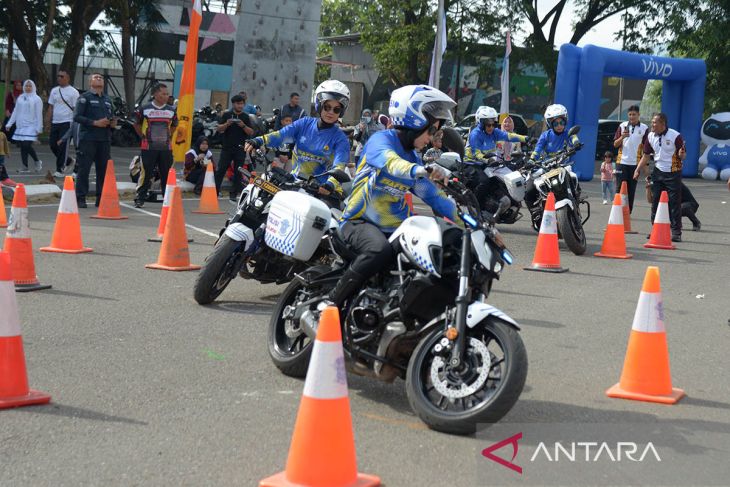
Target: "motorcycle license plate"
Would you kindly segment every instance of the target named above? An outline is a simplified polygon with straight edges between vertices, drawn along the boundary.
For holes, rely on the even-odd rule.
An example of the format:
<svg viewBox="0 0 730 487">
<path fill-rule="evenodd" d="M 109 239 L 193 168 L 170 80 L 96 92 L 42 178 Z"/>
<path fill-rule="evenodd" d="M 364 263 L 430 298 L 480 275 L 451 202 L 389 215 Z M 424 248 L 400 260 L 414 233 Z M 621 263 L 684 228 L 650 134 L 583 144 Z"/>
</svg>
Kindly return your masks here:
<svg viewBox="0 0 730 487">
<path fill-rule="evenodd" d="M 273 195 L 280 191 L 280 188 L 273 184 L 268 181 L 266 181 L 259 177 L 256 177 L 253 182 L 253 185 Z"/>
</svg>

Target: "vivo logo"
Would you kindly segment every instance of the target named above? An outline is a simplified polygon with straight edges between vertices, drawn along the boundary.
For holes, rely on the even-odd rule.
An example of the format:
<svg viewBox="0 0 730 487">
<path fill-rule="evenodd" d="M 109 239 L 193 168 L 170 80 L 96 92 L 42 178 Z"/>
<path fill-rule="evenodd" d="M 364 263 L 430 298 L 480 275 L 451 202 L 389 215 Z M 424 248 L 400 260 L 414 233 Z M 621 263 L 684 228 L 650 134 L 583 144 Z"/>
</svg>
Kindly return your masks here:
<svg viewBox="0 0 730 487">
<path fill-rule="evenodd" d="M 642 62 L 645 74 L 649 74 L 657 76 L 667 77 L 671 75 L 673 68 L 671 64 L 665 63 L 658 63 L 652 59 L 646 60 L 642 58 Z"/>
</svg>

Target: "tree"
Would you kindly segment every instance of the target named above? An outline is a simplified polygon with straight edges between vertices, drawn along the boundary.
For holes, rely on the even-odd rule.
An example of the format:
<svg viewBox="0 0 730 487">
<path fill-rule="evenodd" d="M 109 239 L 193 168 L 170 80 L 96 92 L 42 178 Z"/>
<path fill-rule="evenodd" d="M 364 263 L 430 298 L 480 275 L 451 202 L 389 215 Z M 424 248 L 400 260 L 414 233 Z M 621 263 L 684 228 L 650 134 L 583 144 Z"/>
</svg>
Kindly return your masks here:
<svg viewBox="0 0 730 487">
<path fill-rule="evenodd" d="M 90 27 L 111 0 L 68 0 L 68 4 L 71 9 L 68 17 L 71 25 L 67 40 L 65 46 L 64 54 L 60 65 L 70 70 L 72 81 L 75 74 L 75 69 L 70 69 L 77 65 L 78 59 L 84 45 L 84 41 L 90 29 Z"/>
</svg>

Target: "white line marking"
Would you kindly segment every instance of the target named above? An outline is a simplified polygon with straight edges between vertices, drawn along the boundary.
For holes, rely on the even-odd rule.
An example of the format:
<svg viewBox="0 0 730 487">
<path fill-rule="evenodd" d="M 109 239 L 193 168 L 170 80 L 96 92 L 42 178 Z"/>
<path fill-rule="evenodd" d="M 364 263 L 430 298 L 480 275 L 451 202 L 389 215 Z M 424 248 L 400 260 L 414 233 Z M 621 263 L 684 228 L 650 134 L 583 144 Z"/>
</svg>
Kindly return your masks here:
<svg viewBox="0 0 730 487">
<path fill-rule="evenodd" d="M 144 210 L 139 208 L 135 208 L 134 206 L 123 203 L 120 202 L 120 206 L 133 210 L 137 211 L 144 214 L 158 218 L 160 218 L 160 215 L 155 213 Z M 217 239 L 219 235 L 200 228 L 186 223 L 186 227 L 208 236 L 212 237 Z"/>
</svg>

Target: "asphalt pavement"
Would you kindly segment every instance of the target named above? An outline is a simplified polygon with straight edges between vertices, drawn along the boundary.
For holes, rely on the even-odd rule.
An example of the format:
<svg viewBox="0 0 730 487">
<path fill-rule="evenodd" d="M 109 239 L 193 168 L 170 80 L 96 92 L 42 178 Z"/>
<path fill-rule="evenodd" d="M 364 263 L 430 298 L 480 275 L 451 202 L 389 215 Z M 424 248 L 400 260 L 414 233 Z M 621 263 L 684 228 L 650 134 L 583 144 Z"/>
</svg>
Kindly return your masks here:
<svg viewBox="0 0 730 487">
<path fill-rule="evenodd" d="M 34 253 L 39 280 L 53 289 L 17 295 L 31 387 L 52 394 L 52 404 L 0 412 L 0 484 L 5 485 L 255 485 L 261 479 L 284 468 L 303 383 L 281 375 L 268 358 L 265 335 L 270 311 L 283 287 L 235 279 L 214 305 L 201 307 L 191 298 L 195 272 L 165 272 L 143 268 L 157 259 L 159 245 L 145 240 L 156 231 L 160 204 L 147 204 L 143 212 L 124 206 L 125 221 L 90 220 L 95 208 L 81 209 L 83 241 L 95 251 L 78 255 Z M 687 180 L 700 204 L 701 233 L 686 229 L 676 251 L 645 250 L 649 210 L 640 187 L 632 222 L 639 233 L 626 237 L 631 260 L 602 259 L 591 256 L 600 246 L 610 207 L 601 205 L 599 181 L 582 183 L 594 207 L 587 229 L 589 250 L 584 256 L 573 256 L 561 242 L 561 261 L 570 271 L 564 274 L 532 273 L 521 269 L 531 262 L 536 236 L 525 220 L 503 228 L 505 240 L 518 259 L 495 285 L 489 302 L 519 321 L 530 361 L 525 392 L 502 423 L 649 423 L 671 427 L 683 445 L 701 445 L 704 437 L 720 434 L 726 458 L 730 448 L 729 286 L 730 196 L 724 183 Z M 401 379 L 390 385 L 348 374 L 359 471 L 380 475 L 386 486 L 494 485 L 484 468 L 503 468 L 480 454 L 491 443 L 480 437 L 455 437 L 428 430 L 411 411 Z M 689 396 L 673 406 L 609 399 L 603 391 L 618 381 L 644 273 L 648 265 L 659 265 L 674 387 L 684 388 Z M 222 216 L 192 214 L 196 201 L 184 201 L 192 262 L 202 264 L 224 220 Z M 30 206 L 31 233 L 35 249 L 50 243 L 57 205 Z M 116 161 L 128 160 L 133 150 L 115 152 Z"/>
</svg>

